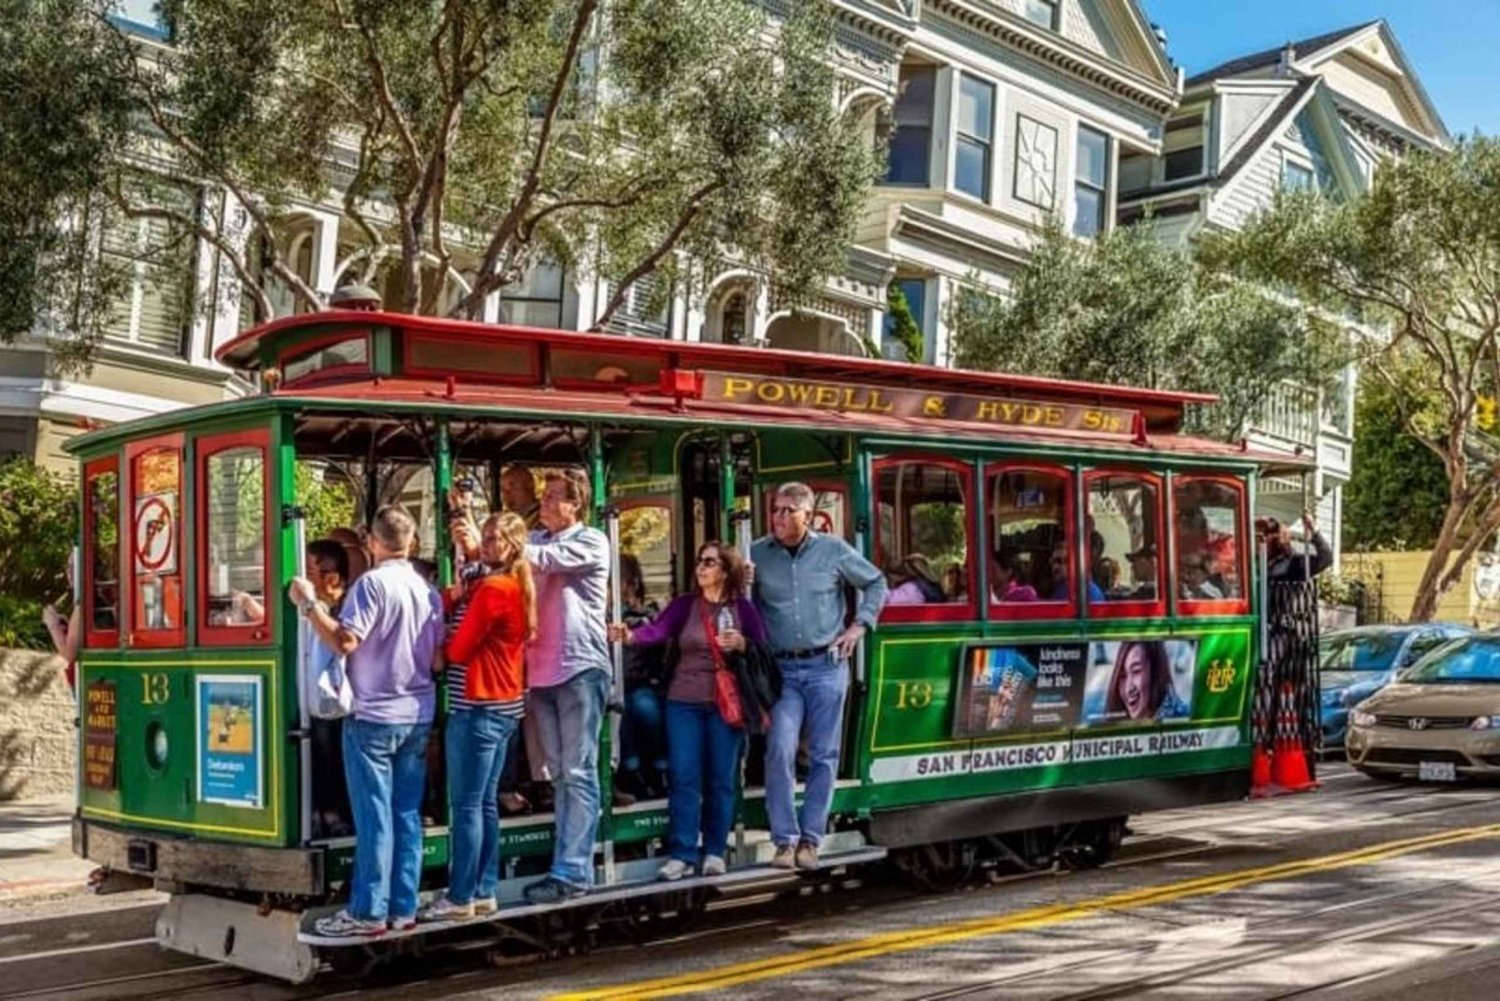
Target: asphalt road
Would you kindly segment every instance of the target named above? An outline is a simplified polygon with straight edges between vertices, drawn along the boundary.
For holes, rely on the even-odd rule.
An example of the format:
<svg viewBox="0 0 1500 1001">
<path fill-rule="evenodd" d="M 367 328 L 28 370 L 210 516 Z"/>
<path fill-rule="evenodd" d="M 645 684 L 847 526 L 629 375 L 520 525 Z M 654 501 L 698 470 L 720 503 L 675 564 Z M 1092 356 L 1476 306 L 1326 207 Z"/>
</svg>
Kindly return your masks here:
<svg viewBox="0 0 1500 1001">
<path fill-rule="evenodd" d="M 329 973 L 305 987 L 292 987 L 158 950 L 149 940 L 156 904 L 128 902 L 102 911 L 84 900 L 0 915 L 0 998 L 201 998 L 270 1001 L 351 995 L 380 999 L 438 996 L 476 1001 L 568 995 L 581 998 L 669 997 L 946 999 L 1289 998 L 1425 1001 L 1494 998 L 1500 975 L 1500 788 L 1379 783 L 1329 764 L 1319 793 L 1137 818 L 1119 859 L 1098 871 L 1020 876 L 932 895 L 883 880 L 842 887 L 795 886 L 776 895 L 729 903 L 643 943 L 605 933 L 590 952 L 556 958 L 499 960 L 489 941 L 433 952 L 384 972 L 379 984 Z"/>
</svg>

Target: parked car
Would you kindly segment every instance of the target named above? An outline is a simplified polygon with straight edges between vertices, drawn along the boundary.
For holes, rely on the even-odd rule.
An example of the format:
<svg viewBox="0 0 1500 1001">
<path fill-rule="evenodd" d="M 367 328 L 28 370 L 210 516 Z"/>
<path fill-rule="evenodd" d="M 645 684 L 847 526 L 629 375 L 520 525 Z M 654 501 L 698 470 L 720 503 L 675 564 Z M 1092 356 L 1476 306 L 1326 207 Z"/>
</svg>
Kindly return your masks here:
<svg viewBox="0 0 1500 1001">
<path fill-rule="evenodd" d="M 1500 634 L 1474 634 L 1433 651 L 1376 694 L 1356 705 L 1351 712 L 1346 747 L 1350 764 L 1370 776 L 1386 778 L 1411 776 L 1430 781 L 1454 781 L 1462 777 L 1500 776 Z"/>
<path fill-rule="evenodd" d="M 1423 623 L 1410 625 L 1366 626 L 1328 633 L 1321 637 L 1319 647 L 1319 668 L 1321 695 L 1322 747 L 1328 749 L 1344 747 L 1350 708 L 1385 687 L 1400 670 L 1413 664 L 1423 655 L 1451 640 L 1474 634 L 1472 630 L 1461 626 L 1437 623 Z"/>
</svg>

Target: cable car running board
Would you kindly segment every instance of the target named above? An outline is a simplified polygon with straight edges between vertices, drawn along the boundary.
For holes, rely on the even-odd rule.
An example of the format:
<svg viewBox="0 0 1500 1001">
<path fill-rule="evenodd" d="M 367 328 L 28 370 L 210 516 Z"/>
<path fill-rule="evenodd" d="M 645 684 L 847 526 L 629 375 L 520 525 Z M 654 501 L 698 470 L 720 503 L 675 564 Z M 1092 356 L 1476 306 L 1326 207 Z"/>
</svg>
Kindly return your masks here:
<svg viewBox="0 0 1500 1001">
<path fill-rule="evenodd" d="M 323 948 L 332 948 L 367 945 L 484 924 L 493 923 L 687 890 L 744 887 L 773 882 L 787 882 L 811 873 L 879 861 L 887 856 L 885 847 L 862 847 L 850 850 L 833 852 L 820 856 L 816 869 L 789 870 L 776 868 L 763 863 L 736 868 L 721 876 L 695 876 L 665 882 L 654 878 L 637 878 L 554 904 L 526 904 L 520 896 L 521 887 L 542 878 L 542 874 L 522 879 L 509 880 L 501 896 L 501 905 L 495 912 L 471 918 L 419 924 L 409 929 L 388 931 L 382 935 L 338 938 L 319 936 L 314 930 L 316 919 L 337 911 L 339 907 L 326 907 L 304 912 L 297 940 L 299 944 Z M 636 861 L 620 868 L 632 874 L 649 869 L 652 873 L 666 860 L 658 858 Z M 436 898 L 441 891 L 423 894 L 423 903 Z"/>
</svg>

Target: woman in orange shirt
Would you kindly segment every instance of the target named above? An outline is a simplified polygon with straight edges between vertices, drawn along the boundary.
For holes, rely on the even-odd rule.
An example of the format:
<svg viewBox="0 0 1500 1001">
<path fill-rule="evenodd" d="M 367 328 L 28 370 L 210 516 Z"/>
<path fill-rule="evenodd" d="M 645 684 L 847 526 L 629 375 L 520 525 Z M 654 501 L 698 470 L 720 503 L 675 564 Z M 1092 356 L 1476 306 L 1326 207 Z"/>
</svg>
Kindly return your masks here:
<svg viewBox="0 0 1500 1001">
<path fill-rule="evenodd" d="M 530 568 L 523 555 L 528 531 L 524 519 L 510 512 L 492 515 L 483 524 L 478 554 L 484 567 L 463 567 L 453 609 L 456 627 L 446 649 L 449 708 L 445 744 L 452 820 L 449 887 L 444 895 L 419 913 L 419 921 L 445 921 L 492 913 L 496 908 L 495 894 L 499 878 L 499 824 L 497 788 L 507 749 L 524 713 L 524 648 L 536 631 L 535 590 Z"/>
</svg>

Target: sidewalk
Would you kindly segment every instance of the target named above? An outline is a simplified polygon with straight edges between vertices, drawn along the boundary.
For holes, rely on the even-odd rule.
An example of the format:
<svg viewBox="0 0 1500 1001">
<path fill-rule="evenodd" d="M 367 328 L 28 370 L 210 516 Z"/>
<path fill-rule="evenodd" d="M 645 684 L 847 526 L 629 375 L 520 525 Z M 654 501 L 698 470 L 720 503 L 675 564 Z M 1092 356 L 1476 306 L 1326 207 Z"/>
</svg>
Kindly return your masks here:
<svg viewBox="0 0 1500 1001">
<path fill-rule="evenodd" d="M 16 899 L 84 891 L 93 864 L 72 854 L 70 823 L 74 808 L 73 796 L 67 795 L 0 803 L 0 904 Z"/>
</svg>

